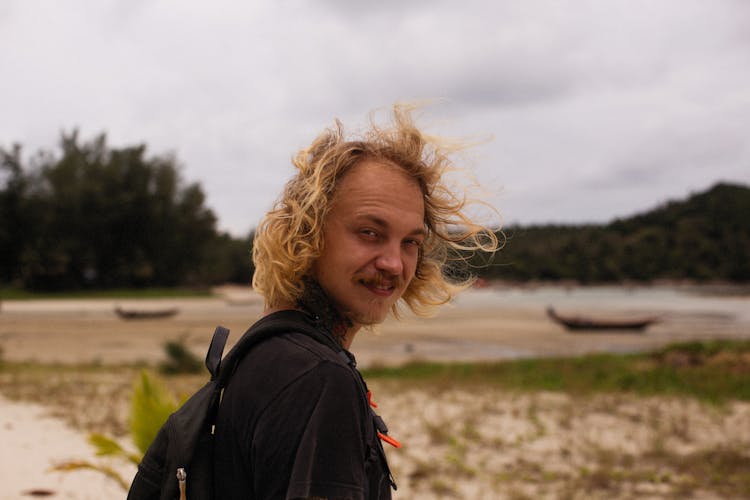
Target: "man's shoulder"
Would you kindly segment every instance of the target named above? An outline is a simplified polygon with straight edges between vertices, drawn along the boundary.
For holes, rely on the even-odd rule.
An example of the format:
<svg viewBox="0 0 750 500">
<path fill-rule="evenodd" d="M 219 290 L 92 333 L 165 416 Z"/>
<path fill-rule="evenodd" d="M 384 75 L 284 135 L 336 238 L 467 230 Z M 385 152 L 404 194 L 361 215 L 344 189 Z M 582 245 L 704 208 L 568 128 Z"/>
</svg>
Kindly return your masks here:
<svg viewBox="0 0 750 500">
<path fill-rule="evenodd" d="M 335 350 L 304 333 L 291 331 L 276 335 L 261 342 L 250 350 L 238 364 L 237 369 L 232 378 L 248 382 L 252 380 L 256 389 L 265 392 L 262 388 L 269 390 L 282 387 L 297 379 L 313 373 L 317 376 L 328 375 L 354 375 L 343 359 Z M 245 383 L 234 381 L 234 385 L 245 385 Z"/>
<path fill-rule="evenodd" d="M 256 337 L 264 338 L 251 348 L 250 353 L 254 357 L 258 357 L 257 353 L 307 357 L 337 361 L 344 360 L 338 353 L 341 348 L 331 335 L 318 324 L 317 320 L 305 313 L 298 310 L 288 309 L 283 309 L 266 314 L 255 323 L 248 333 Z"/>
<path fill-rule="evenodd" d="M 294 364 L 317 364 L 323 361 L 329 361 L 339 364 L 346 365 L 342 359 L 334 349 L 306 334 L 300 332 L 290 331 L 290 332 L 277 335 L 263 341 L 253 348 L 248 354 L 247 358 L 253 358 L 255 362 L 262 363 L 284 362 Z"/>
<path fill-rule="evenodd" d="M 358 386 L 354 373 L 332 348 L 321 343 L 303 333 L 290 332 L 272 337 L 254 346 L 240 362 L 225 391 L 224 398 L 228 408 L 244 408 L 247 401 L 252 401 L 252 410 L 246 415 L 251 421 L 264 412 L 267 407 L 275 401 L 284 401 L 283 395 L 293 392 L 316 393 L 326 388 L 340 394 L 357 394 Z"/>
</svg>

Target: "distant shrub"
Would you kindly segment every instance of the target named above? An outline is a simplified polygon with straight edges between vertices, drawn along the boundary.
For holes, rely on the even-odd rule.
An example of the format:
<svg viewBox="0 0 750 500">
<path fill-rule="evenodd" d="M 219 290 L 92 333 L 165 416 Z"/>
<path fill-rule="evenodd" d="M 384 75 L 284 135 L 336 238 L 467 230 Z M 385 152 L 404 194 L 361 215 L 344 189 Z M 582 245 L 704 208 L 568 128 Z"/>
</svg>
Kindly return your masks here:
<svg viewBox="0 0 750 500">
<path fill-rule="evenodd" d="M 203 370 L 204 364 L 197 356 L 190 351 L 186 344 L 186 337 L 184 336 L 179 339 L 165 342 L 164 349 L 167 359 L 161 363 L 159 368 L 162 374 L 194 374 L 199 373 Z"/>
</svg>

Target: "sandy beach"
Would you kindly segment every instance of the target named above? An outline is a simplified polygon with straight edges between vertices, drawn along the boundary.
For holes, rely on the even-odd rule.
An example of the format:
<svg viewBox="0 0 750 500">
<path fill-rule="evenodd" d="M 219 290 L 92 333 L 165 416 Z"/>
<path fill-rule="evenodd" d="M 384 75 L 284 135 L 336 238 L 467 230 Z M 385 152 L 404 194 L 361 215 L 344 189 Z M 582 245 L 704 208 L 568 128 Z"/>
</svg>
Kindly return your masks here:
<svg viewBox="0 0 750 500">
<path fill-rule="evenodd" d="M 49 409 L 39 404 L 10 401 L 0 396 L 0 441 L 3 449 L 0 470 L 0 499 L 7 500 L 40 497 L 67 499 L 93 500 L 125 497 L 117 484 L 103 475 L 92 471 L 79 471 L 72 473 L 52 471 L 54 465 L 73 460 L 96 460 L 93 450 L 88 444 L 83 430 L 73 428 L 60 419 L 49 415 Z M 133 476 L 135 468 L 122 463 L 112 463 L 124 476 Z"/>
<path fill-rule="evenodd" d="M 615 287 L 569 289 L 553 287 L 534 288 L 497 288 L 467 291 L 433 317 L 424 319 L 405 314 L 401 321 L 390 319 L 375 331 L 359 333 L 352 348 L 363 368 L 375 364 L 399 364 L 412 360 L 471 360 L 547 356 L 564 356 L 603 351 L 626 352 L 652 349 L 672 342 L 714 338 L 750 338 L 750 297 L 703 296 L 673 288 L 624 289 Z M 229 346 L 261 315 L 262 300 L 250 291 L 235 287 L 218 288 L 216 298 L 136 300 L 88 299 L 4 301 L 0 318 L 0 342 L 6 360 L 73 363 L 84 362 L 118 363 L 155 362 L 161 359 L 163 342 L 183 338 L 197 355 L 203 356 L 215 326 L 220 324 L 232 330 Z M 562 312 L 591 314 L 601 317 L 658 316 L 662 321 L 640 334 L 619 331 L 594 334 L 572 334 L 548 319 L 544 310 L 550 304 Z M 170 319 L 123 321 L 113 312 L 116 306 L 133 310 L 157 310 L 175 308 L 180 312 Z"/>
<path fill-rule="evenodd" d="M 750 405 L 737 402 L 718 409 L 687 399 L 644 398 L 622 395 L 577 398 L 562 394 L 517 394 L 496 389 L 462 390 L 404 386 L 379 380 L 372 387 L 396 437 L 405 442 L 403 450 L 388 450 L 400 488 L 394 498 L 724 498 L 717 491 L 689 488 L 691 474 L 711 456 L 741 458 L 750 443 Z M 677 341 L 716 338 L 750 338 L 750 299 L 746 296 L 706 296 L 668 288 L 646 289 L 570 289 L 549 287 L 471 290 L 428 321 L 407 316 L 400 322 L 390 320 L 374 332 L 361 332 L 352 347 L 361 366 L 398 364 L 411 360 L 474 360 L 573 355 L 597 351 L 625 352 L 645 350 Z M 181 338 L 202 358 L 216 324 L 231 328 L 230 344 L 260 315 L 262 307 L 259 298 L 246 290 L 227 287 L 211 298 L 141 300 L 58 300 L 4 301 L 0 315 L 0 346 L 5 360 L 49 363 L 154 364 L 163 358 L 162 343 Z M 94 458 L 85 434 L 95 430 L 126 439 L 127 402 L 133 371 L 121 375 L 109 373 L 90 386 L 46 380 L 57 396 L 39 402 L 8 385 L 7 373 L 0 401 L 0 437 L 3 443 L 0 467 L 0 499 L 23 499 L 48 493 L 51 498 L 125 498 L 115 483 L 93 472 L 52 473 L 48 469 L 59 460 Z M 563 312 L 596 314 L 603 317 L 657 315 L 662 321 L 640 334 L 618 331 L 596 334 L 570 334 L 545 316 L 548 304 Z M 134 309 L 178 308 L 176 317 L 157 320 L 123 321 L 112 312 L 115 306 Z M 616 489 L 599 484 L 611 480 L 609 472 L 622 470 L 632 475 Z M 132 476 L 132 467 L 120 463 L 124 476 Z"/>
</svg>

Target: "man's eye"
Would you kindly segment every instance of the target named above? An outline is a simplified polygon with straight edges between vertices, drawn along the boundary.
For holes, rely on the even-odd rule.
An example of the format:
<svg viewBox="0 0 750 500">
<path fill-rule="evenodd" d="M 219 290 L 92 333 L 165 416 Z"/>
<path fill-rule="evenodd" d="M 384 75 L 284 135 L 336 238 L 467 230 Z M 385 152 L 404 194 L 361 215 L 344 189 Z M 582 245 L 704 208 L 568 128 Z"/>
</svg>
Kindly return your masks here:
<svg viewBox="0 0 750 500">
<path fill-rule="evenodd" d="M 365 237 L 373 239 L 378 237 L 378 236 L 377 232 L 371 229 L 362 229 L 361 231 L 360 229 L 360 234 Z"/>
<path fill-rule="evenodd" d="M 422 246 L 422 241 L 420 240 L 412 239 L 408 239 L 410 240 L 406 240 L 405 243 L 407 246 L 414 247 L 418 248 Z"/>
</svg>

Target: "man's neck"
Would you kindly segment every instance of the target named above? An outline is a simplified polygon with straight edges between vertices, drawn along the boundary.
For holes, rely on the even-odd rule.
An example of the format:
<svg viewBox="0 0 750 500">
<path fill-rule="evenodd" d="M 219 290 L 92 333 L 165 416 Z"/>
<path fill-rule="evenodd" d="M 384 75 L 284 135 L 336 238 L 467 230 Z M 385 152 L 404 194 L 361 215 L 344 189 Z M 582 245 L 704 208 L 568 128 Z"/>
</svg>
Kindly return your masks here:
<svg viewBox="0 0 750 500">
<path fill-rule="evenodd" d="M 351 345 L 357 333 L 362 326 L 355 324 L 348 326 L 341 324 L 331 332 L 343 348 L 347 350 L 351 350 Z M 285 310 L 296 310 L 306 312 L 300 309 L 300 308 L 289 305 L 287 306 L 282 306 L 270 308 L 266 308 L 261 315 L 264 317 L 273 313 Z"/>
</svg>

